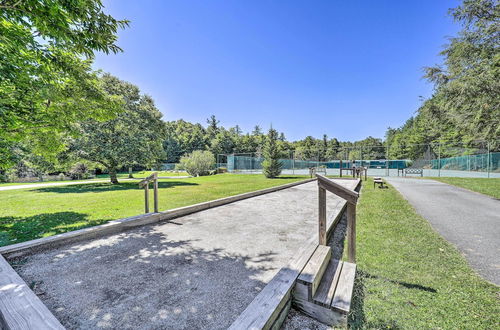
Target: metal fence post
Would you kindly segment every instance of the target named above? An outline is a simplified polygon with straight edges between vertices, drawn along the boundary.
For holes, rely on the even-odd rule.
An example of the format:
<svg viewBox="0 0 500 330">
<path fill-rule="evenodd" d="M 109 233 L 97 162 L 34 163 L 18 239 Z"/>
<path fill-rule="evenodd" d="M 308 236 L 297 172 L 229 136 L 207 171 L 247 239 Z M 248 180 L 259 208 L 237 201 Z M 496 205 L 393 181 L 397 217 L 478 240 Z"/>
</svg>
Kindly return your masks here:
<svg viewBox="0 0 500 330">
<path fill-rule="evenodd" d="M 487 178 L 490 178 L 490 164 L 491 160 L 490 149 L 490 144 L 491 143 L 487 142 Z"/>
<path fill-rule="evenodd" d="M 438 142 L 438 177 L 440 177 L 441 162 L 439 161 L 441 160 L 440 157 L 440 145 Z"/>
<path fill-rule="evenodd" d="M 389 172 L 389 144 L 387 141 L 386 150 L 386 176 L 390 177 Z"/>
</svg>

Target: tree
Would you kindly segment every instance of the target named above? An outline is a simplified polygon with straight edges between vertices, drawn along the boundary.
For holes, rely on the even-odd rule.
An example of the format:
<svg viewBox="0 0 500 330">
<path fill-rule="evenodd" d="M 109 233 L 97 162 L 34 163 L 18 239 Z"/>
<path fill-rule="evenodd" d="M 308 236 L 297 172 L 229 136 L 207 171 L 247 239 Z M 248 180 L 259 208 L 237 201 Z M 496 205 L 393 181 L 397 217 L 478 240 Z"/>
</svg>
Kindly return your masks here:
<svg viewBox="0 0 500 330">
<path fill-rule="evenodd" d="M 105 122 L 90 120 L 85 121 L 80 124 L 80 136 L 72 144 L 72 149 L 78 157 L 99 163 L 109 170 L 111 183 L 118 183 L 116 175 L 118 168 L 135 165 L 152 166 L 165 156 L 162 144 L 165 138 L 165 126 L 161 119 L 162 114 L 155 106 L 153 101 L 149 96 L 141 95 L 138 87 L 110 75 L 104 75 L 103 80 L 106 91 L 110 94 L 121 97 L 124 102 L 123 109 L 116 118 Z"/>
<path fill-rule="evenodd" d="M 268 178 L 274 178 L 280 175 L 283 165 L 281 161 L 279 160 L 280 156 L 280 151 L 278 145 L 278 133 L 275 129 L 271 128 L 268 133 L 264 146 L 263 151 L 264 160 L 262 163 L 263 171 L 264 175 Z"/>
<path fill-rule="evenodd" d="M 208 141 L 214 139 L 217 134 L 219 130 L 219 129 L 218 125 L 220 121 L 217 120 L 214 114 L 208 119 L 206 121 L 208 125 L 206 132 L 207 132 Z"/>
<path fill-rule="evenodd" d="M 461 141 L 462 145 L 468 145 L 475 141 L 488 141 L 491 148 L 498 148 L 500 141 L 500 99 L 497 94 L 500 89 L 500 57 L 498 51 L 498 27 L 500 2 L 492 0 L 464 0 L 461 6 L 451 10 L 450 13 L 457 22 L 461 24 L 462 28 L 458 35 L 451 38 L 440 54 L 443 58 L 443 64 L 425 68 L 425 76 L 434 86 L 433 96 L 423 102 L 416 115 L 399 128 L 390 132 L 389 153 L 390 158 L 420 158 L 428 149 L 424 146 L 411 145 Z"/>
<path fill-rule="evenodd" d="M 233 152 L 235 145 L 235 141 L 233 140 L 233 136 L 230 132 L 223 128 L 221 128 L 213 140 L 211 141 L 210 150 L 214 155 L 225 154 L 229 154 Z"/>
<path fill-rule="evenodd" d="M 166 122 L 167 139 L 164 142 L 164 147 L 167 158 L 167 162 L 173 163 L 178 162 L 181 156 L 185 154 L 190 153 L 195 150 L 203 150 L 207 148 L 206 132 L 202 125 L 188 122 L 181 119 L 176 121 Z"/>
<path fill-rule="evenodd" d="M 263 134 L 262 131 L 261 127 L 259 125 L 255 125 L 255 126 L 252 132 L 252 135 L 257 136 L 259 136 Z"/>
<path fill-rule="evenodd" d="M 74 122 L 91 118 L 105 120 L 113 117 L 119 109 L 119 104 L 116 99 L 104 92 L 97 75 L 91 68 L 91 61 L 95 51 L 110 53 L 122 51 L 116 44 L 118 29 L 127 26 L 128 20 L 117 20 L 103 12 L 103 7 L 100 0 L 73 1 L 57 0 L 5 0 L 0 2 L 0 56 L 1 60 L 0 71 L 0 114 L 0 140 L 17 141 L 26 141 L 39 149 L 38 153 L 57 153 L 63 149 L 64 134 L 75 131 Z"/>
</svg>

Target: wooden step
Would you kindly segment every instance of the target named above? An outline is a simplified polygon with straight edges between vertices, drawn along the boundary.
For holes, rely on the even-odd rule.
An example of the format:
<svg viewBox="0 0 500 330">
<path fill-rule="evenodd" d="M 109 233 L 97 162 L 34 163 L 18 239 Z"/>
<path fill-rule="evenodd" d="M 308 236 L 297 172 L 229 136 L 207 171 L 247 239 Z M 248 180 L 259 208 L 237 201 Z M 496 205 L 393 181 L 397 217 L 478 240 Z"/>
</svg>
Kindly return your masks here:
<svg viewBox="0 0 500 330">
<path fill-rule="evenodd" d="M 324 273 L 329 263 L 331 256 L 331 249 L 329 246 L 319 245 L 313 254 L 297 279 L 296 292 L 300 298 L 305 299 L 310 301 L 315 294 L 318 288 Z"/>
<path fill-rule="evenodd" d="M 344 262 L 342 267 L 333 299 L 331 305 L 332 309 L 345 313 L 349 313 L 353 291 L 356 269 L 356 264 Z"/>
<path fill-rule="evenodd" d="M 314 302 L 325 307 L 330 307 L 332 302 L 340 275 L 343 264 L 343 262 L 338 260 L 331 260 L 327 267 L 319 286 L 317 291 L 313 298 Z"/>
<path fill-rule="evenodd" d="M 347 318 L 350 308 L 354 284 L 356 268 L 356 264 L 330 259 L 315 293 L 311 299 L 307 290 L 310 287 L 297 280 L 294 291 L 293 299 L 293 303 L 296 308 L 305 314 L 321 322 L 331 326 L 346 326 L 347 322 Z"/>
</svg>

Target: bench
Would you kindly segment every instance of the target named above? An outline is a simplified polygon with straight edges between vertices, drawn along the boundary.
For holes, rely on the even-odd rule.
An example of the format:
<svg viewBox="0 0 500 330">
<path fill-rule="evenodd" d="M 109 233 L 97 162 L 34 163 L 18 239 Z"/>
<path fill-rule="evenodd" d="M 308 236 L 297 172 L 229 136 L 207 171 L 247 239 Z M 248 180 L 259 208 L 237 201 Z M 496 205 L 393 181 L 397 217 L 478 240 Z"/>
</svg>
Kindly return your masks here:
<svg viewBox="0 0 500 330">
<path fill-rule="evenodd" d="M 384 184 L 384 180 L 383 182 L 382 178 L 378 177 L 374 177 L 373 182 L 374 184 L 373 185 L 374 189 L 377 183 L 379 186 L 379 188 L 385 188 Z"/>
<path fill-rule="evenodd" d="M 415 168 L 406 168 L 405 170 L 404 168 L 405 177 L 408 174 L 412 174 L 421 175 L 419 176 L 423 177 L 423 169 Z"/>
</svg>

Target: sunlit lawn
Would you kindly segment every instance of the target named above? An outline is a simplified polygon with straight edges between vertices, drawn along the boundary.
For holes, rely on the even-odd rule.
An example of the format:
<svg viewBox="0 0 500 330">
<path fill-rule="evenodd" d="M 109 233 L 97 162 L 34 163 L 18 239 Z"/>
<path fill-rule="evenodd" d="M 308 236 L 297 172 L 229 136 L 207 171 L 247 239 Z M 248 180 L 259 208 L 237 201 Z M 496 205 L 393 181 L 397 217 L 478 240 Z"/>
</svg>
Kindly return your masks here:
<svg viewBox="0 0 500 330">
<path fill-rule="evenodd" d="M 387 189 L 374 189 L 370 177 L 368 183 L 364 184 L 358 208 L 357 227 L 357 254 L 358 278 L 355 288 L 355 300 L 349 324 L 351 329 L 498 329 L 500 311 L 499 288 L 483 280 L 473 271 L 459 251 L 435 232 L 426 220 L 419 216 L 407 201 L 391 186 Z"/>
<path fill-rule="evenodd" d="M 0 246 L 52 235 L 85 227 L 101 224 L 111 220 L 137 215 L 144 212 L 144 192 L 138 186 L 137 182 L 125 181 L 115 186 L 109 183 L 95 183 L 61 186 L 33 188 L 5 191 L 0 191 Z M 159 207 L 161 211 L 255 190 L 266 188 L 304 179 L 303 176 L 288 176 L 276 179 L 267 179 L 262 175 L 242 175 L 222 174 L 220 175 L 182 179 L 169 179 L 159 180 Z"/>
<path fill-rule="evenodd" d="M 500 199 L 500 178 L 469 178 L 447 177 L 442 177 L 438 178 L 432 178 L 432 179 L 471 190 L 477 192 L 499 199 Z"/>
</svg>

